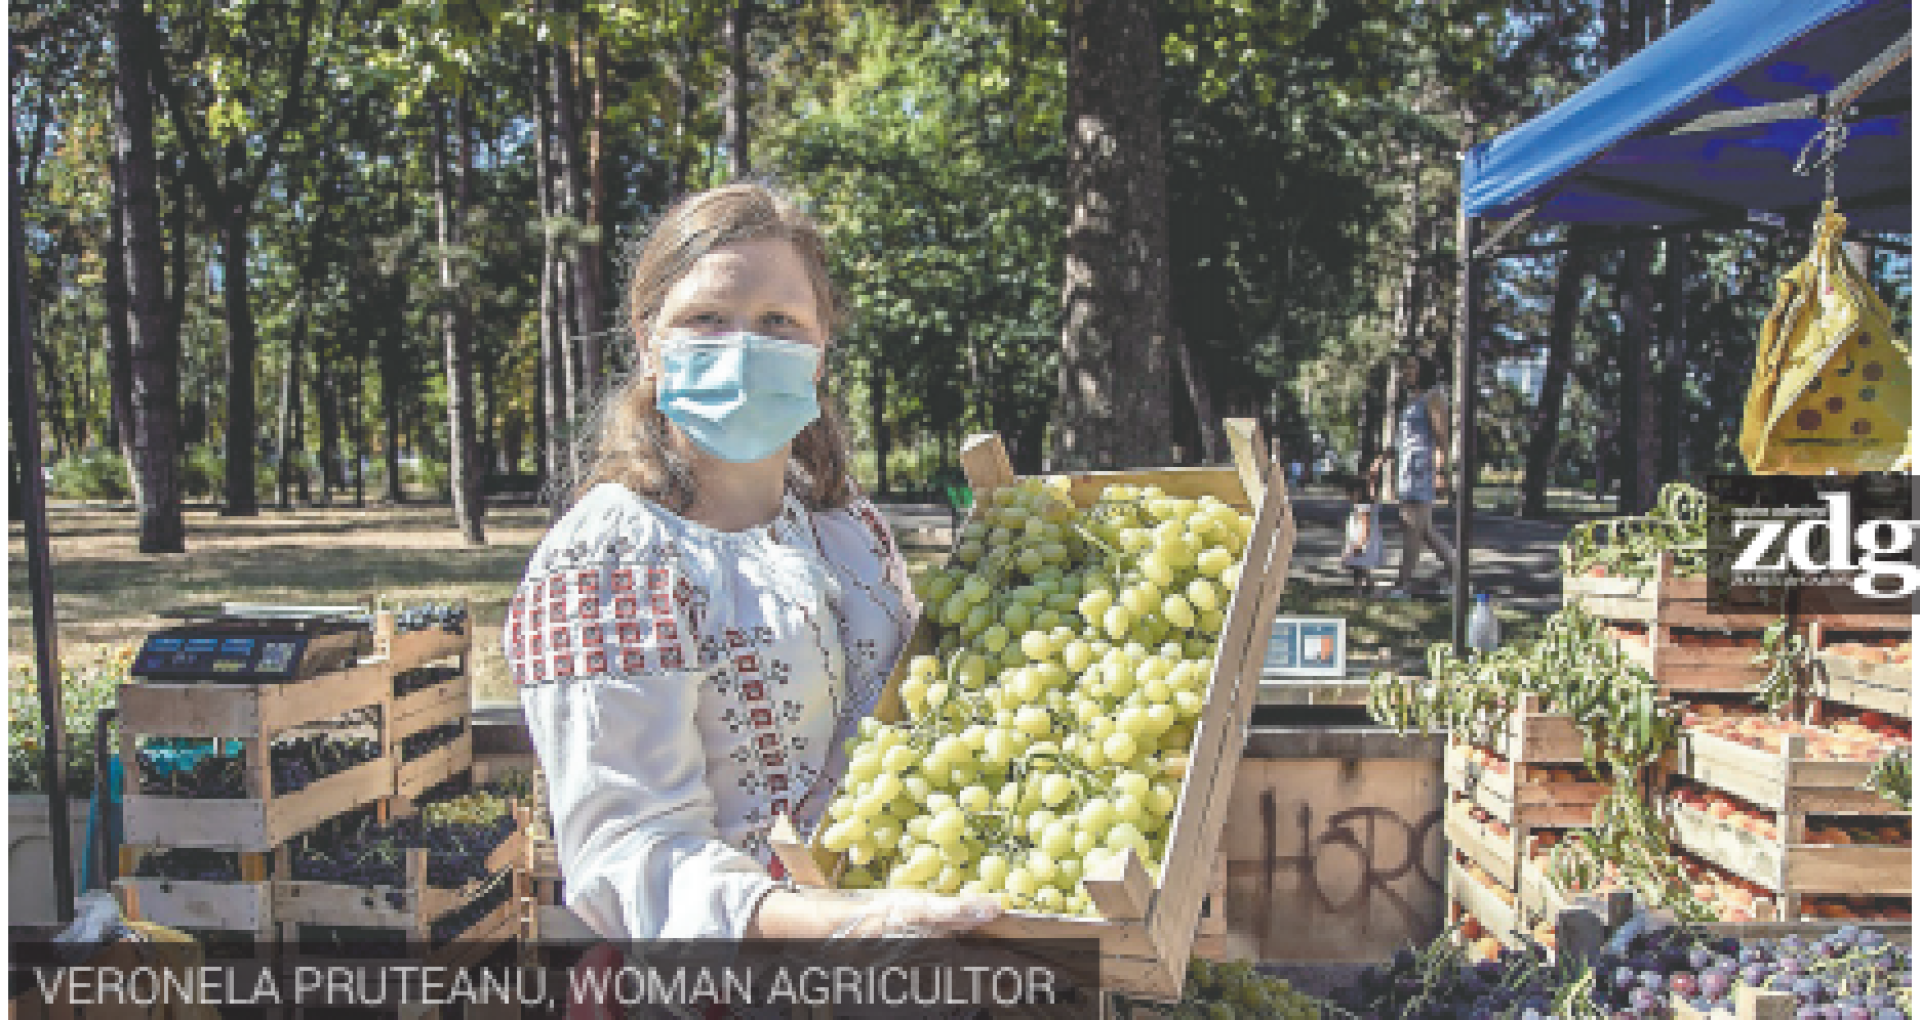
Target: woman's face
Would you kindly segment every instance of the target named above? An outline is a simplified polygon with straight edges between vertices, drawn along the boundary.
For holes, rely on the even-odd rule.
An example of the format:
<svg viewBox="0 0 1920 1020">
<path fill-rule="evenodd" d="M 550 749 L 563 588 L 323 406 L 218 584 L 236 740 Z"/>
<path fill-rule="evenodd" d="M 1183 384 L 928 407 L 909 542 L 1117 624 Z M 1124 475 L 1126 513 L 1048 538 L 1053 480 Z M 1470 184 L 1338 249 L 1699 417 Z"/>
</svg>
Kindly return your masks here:
<svg viewBox="0 0 1920 1020">
<path fill-rule="evenodd" d="M 658 374 L 658 341 L 669 332 L 702 334 L 755 333 L 826 348 L 828 339 L 820 302 L 804 259 L 796 247 L 784 239 L 770 238 L 736 242 L 721 246 L 700 257 L 668 290 L 662 305 L 648 359 L 650 369 Z"/>
</svg>

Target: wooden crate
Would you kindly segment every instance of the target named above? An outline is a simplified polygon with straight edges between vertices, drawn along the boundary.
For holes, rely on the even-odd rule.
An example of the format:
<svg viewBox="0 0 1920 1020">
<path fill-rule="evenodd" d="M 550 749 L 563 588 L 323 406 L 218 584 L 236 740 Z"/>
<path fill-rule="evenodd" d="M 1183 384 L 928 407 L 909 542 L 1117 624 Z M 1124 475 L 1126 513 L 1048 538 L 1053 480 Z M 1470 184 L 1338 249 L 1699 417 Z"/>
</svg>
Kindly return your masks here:
<svg viewBox="0 0 1920 1020">
<path fill-rule="evenodd" d="M 1676 773 L 1737 795 L 1764 809 L 1794 814 L 1890 814 L 1901 813 L 1877 795 L 1860 788 L 1875 764 L 1871 762 L 1814 760 L 1806 756 L 1804 735 L 1786 735 L 1782 751 L 1760 750 L 1710 734 L 1689 730 L 1683 732 Z"/>
<path fill-rule="evenodd" d="M 1471 803 L 1463 799 L 1451 799 L 1444 810 L 1444 832 L 1448 846 L 1465 854 L 1509 888 L 1517 888 L 1520 841 L 1519 830 L 1510 830 L 1504 838 L 1489 827 L 1471 817 Z"/>
<path fill-rule="evenodd" d="M 1256 523 L 1243 555 L 1241 579 L 1232 597 L 1189 758 L 1191 763 L 1171 822 L 1165 866 L 1158 885 L 1131 851 L 1109 862 L 1110 867 L 1082 881 L 1103 916 L 1089 919 L 1012 910 L 980 930 L 989 937 L 1098 940 L 1102 983 L 1107 989 L 1146 999 L 1173 1000 L 1180 996 L 1211 870 L 1181 864 L 1214 860 L 1235 772 L 1240 759 L 1271 626 L 1288 571 L 1295 530 L 1280 460 L 1266 458 L 1255 422 L 1231 419 L 1226 424 L 1236 466 L 1078 473 L 1066 475 L 1073 500 L 1084 507 L 1109 484 L 1156 485 L 1175 497 L 1212 495 L 1240 508 L 1257 508 Z M 974 517 L 988 505 L 993 491 L 1018 481 L 997 435 L 970 438 L 960 458 L 975 496 Z M 776 825 L 773 843 L 789 874 L 802 885 L 829 886 L 836 880 L 841 862 L 836 854 L 802 843 L 790 824 Z M 912 656 L 931 648 L 932 623 L 924 617 L 882 695 L 876 715 L 887 722 L 903 713 L 897 691 Z"/>
<path fill-rule="evenodd" d="M 1457 860 L 1450 859 L 1445 877 L 1449 901 L 1475 916 L 1504 946 L 1517 946 L 1522 943 L 1521 934 L 1526 930 L 1516 896 L 1514 902 L 1509 902 L 1502 894 L 1515 895 L 1511 890 L 1499 890 L 1475 877 Z"/>
<path fill-rule="evenodd" d="M 447 679 L 405 694 L 393 696 L 390 714 L 390 728 L 397 734 L 410 733 L 424 727 L 416 721 L 426 719 L 444 721 L 455 708 L 470 714 L 472 699 L 471 675 L 465 669 L 457 669 Z M 406 670 L 395 670 L 395 677 Z"/>
<path fill-rule="evenodd" d="M 485 895 L 496 882 L 507 884 L 506 894 L 501 901 L 453 937 L 428 943 L 424 954 L 412 951 L 402 963 L 409 966 L 457 968 L 475 965 L 499 944 L 522 937 L 526 932 L 526 875 L 519 868 L 508 868 L 477 884 L 470 896 Z M 359 921 L 350 924 L 293 920 L 281 922 L 284 967 L 290 969 L 306 966 L 382 968 L 394 966 L 395 959 L 355 959 L 305 948 L 301 941 L 303 927 L 377 928 L 384 927 L 418 933 L 421 940 L 427 939 L 426 931 L 378 922 L 400 920 L 393 912 L 379 909 L 386 902 L 376 897 L 379 907 L 360 904 Z M 351 895 L 338 898 L 313 899 L 310 909 L 341 917 L 358 903 Z M 358 887 L 338 887 L 363 894 L 368 891 Z"/>
<path fill-rule="evenodd" d="M 1808 629 L 1808 639 L 1813 648 L 1813 693 L 1820 697 L 1865 709 L 1910 718 L 1913 712 L 1914 684 L 1914 665 L 1910 662 L 1873 662 L 1832 650 L 1829 646 L 1833 628 L 1816 621 Z M 1900 632 L 1910 640 L 1912 631 L 1909 627 Z"/>
<path fill-rule="evenodd" d="M 329 719 L 355 709 L 376 706 L 383 708 L 391 701 L 390 672 L 382 666 L 361 666 L 295 683 L 165 684 L 138 682 L 123 684 L 117 690 L 119 717 L 123 733 L 154 737 L 223 738 L 265 741 L 288 729 Z"/>
<path fill-rule="evenodd" d="M 1567 576 L 1562 578 L 1564 602 L 1581 604 L 1590 614 L 1603 619 L 1694 629 L 1746 631 L 1759 631 L 1780 619 L 1780 612 L 1769 610 L 1715 610 L 1709 605 L 1707 577 L 1675 577 L 1671 550 L 1660 553 L 1655 576 L 1642 579 L 1618 577 Z"/>
<path fill-rule="evenodd" d="M 1194 956 L 1221 963 L 1233 959 L 1252 959 L 1248 954 L 1236 954 L 1229 943 L 1226 900 L 1227 894 L 1227 859 L 1224 852 L 1217 855 L 1216 862 L 1201 909 L 1192 952 Z"/>
<path fill-rule="evenodd" d="M 229 881 L 216 881 L 132 876 L 142 855 L 155 848 L 124 845 L 120 849 L 120 871 L 127 876 L 114 880 L 114 893 L 124 916 L 169 927 L 243 933 L 262 940 L 276 933 L 268 855 L 249 851 L 239 854 L 240 879 Z"/>
<path fill-rule="evenodd" d="M 395 791 L 403 798 L 414 798 L 450 777 L 471 769 L 473 757 L 473 734 L 470 727 L 450 743 L 411 760 L 396 763 Z"/>
<path fill-rule="evenodd" d="M 1581 763 L 1584 759 L 1584 742 L 1571 717 L 1565 714 L 1544 711 L 1539 695 L 1527 694 L 1509 714 L 1506 727 L 1497 733 L 1488 749 L 1511 761 L 1522 763 Z"/>
<path fill-rule="evenodd" d="M 488 876 L 457 888 L 432 887 L 427 880 L 428 852 L 422 848 L 408 850 L 405 885 L 399 886 L 357 886 L 310 880 L 281 879 L 272 883 L 272 903 L 275 916 L 280 922 L 368 928 L 403 929 L 425 938 L 433 922 L 470 901 L 488 886 L 497 872 L 522 868 L 528 851 L 524 812 L 520 825 L 488 855 L 485 865 Z"/>
<path fill-rule="evenodd" d="M 1542 771 L 1558 767 L 1509 762 L 1508 771 L 1497 771 L 1468 760 L 1467 745 L 1451 741 L 1445 751 L 1443 768 L 1449 790 L 1461 793 L 1516 830 L 1591 826 L 1594 806 L 1605 796 L 1608 787 L 1603 782 L 1544 779 Z"/>
<path fill-rule="evenodd" d="M 1662 694 L 1742 692 L 1754 689 L 1765 679 L 1766 667 L 1753 661 L 1761 648 L 1758 635 L 1748 635 L 1732 646 L 1715 646 L 1687 643 L 1673 635 L 1671 626 L 1655 623 L 1650 630 L 1648 643 L 1618 642 L 1630 661 L 1646 670 Z"/>
<path fill-rule="evenodd" d="M 461 634 L 452 634 L 438 628 L 428 628 L 397 635 L 391 640 L 385 659 L 375 661 L 390 672 L 397 672 L 456 656 L 462 657 L 462 674 L 466 672 L 464 659 L 471 647 L 472 616 L 469 611 L 468 624 Z"/>
<path fill-rule="evenodd" d="M 395 764 L 390 756 L 383 756 L 321 779 L 295 793 L 271 795 L 268 767 L 264 762 L 247 766 L 247 784 L 260 795 L 241 798 L 191 798 L 127 794 L 123 806 L 123 826 L 126 840 L 132 844 L 177 847 L 196 847 L 265 852 L 320 823 L 393 794 Z M 135 734 L 122 731 L 123 761 L 132 761 Z M 248 761 L 257 763 L 259 755 L 251 755 Z"/>
<path fill-rule="evenodd" d="M 1674 805 L 1670 813 L 1680 844 L 1690 851 L 1732 873 L 1783 894 L 1892 896 L 1912 894 L 1912 851 L 1909 847 L 1863 844 L 1839 845 L 1796 843 L 1785 839 L 1767 840 L 1695 809 Z M 1804 820 L 1789 819 L 1789 831 L 1804 828 Z"/>
</svg>

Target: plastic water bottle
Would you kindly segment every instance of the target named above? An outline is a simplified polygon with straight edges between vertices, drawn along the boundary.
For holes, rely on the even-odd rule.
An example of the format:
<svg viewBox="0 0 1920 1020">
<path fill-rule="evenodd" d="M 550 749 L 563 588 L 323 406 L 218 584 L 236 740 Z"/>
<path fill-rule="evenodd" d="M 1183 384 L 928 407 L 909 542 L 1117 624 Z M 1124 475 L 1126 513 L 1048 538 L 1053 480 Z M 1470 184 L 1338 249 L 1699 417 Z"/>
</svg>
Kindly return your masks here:
<svg viewBox="0 0 1920 1020">
<path fill-rule="evenodd" d="M 1475 604 L 1469 617 L 1467 631 L 1467 642 L 1470 648 L 1482 652 L 1492 652 L 1499 644 L 1499 626 L 1487 593 L 1477 593 L 1475 597 Z"/>
</svg>

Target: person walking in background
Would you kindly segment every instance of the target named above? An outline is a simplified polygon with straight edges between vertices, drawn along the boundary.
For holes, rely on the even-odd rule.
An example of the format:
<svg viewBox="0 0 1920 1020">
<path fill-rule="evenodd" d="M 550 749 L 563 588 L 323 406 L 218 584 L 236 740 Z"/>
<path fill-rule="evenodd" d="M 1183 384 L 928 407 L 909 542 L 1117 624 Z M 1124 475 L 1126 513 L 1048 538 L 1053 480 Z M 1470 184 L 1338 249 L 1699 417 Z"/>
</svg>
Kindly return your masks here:
<svg viewBox="0 0 1920 1020">
<path fill-rule="evenodd" d="M 1409 356 L 1402 362 L 1394 447 L 1397 452 L 1395 478 L 1403 531 L 1403 545 L 1396 586 L 1387 595 L 1393 599 L 1411 598 L 1413 577 L 1422 548 L 1431 548 L 1452 578 L 1456 561 L 1453 548 L 1433 527 L 1433 506 L 1439 487 L 1444 484 L 1449 437 L 1446 393 L 1438 384 L 1438 367 L 1432 358 L 1419 354 Z M 1450 582 L 1442 586 L 1443 594 L 1452 594 Z"/>
<path fill-rule="evenodd" d="M 1347 484 L 1347 492 L 1351 505 L 1346 523 L 1341 564 L 1351 570 L 1356 592 L 1366 599 L 1372 596 L 1370 571 L 1384 565 L 1383 525 L 1380 514 L 1381 506 L 1375 497 L 1375 476 L 1369 472 L 1356 477 Z"/>
</svg>

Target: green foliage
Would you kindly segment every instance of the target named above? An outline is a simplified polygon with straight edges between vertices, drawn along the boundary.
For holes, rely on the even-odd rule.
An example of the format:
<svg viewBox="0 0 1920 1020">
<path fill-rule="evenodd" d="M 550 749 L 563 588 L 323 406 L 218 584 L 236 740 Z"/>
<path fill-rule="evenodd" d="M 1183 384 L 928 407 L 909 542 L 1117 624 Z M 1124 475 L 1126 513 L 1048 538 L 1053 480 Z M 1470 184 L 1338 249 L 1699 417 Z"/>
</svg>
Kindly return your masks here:
<svg viewBox="0 0 1920 1020">
<path fill-rule="evenodd" d="M 126 645 L 97 662 L 81 665 L 61 663 L 59 680 L 67 743 L 67 781 L 70 795 L 83 796 L 91 792 L 95 765 L 94 746 L 98 711 L 117 705 L 117 686 L 126 682 L 137 648 Z M 42 739 L 40 703 L 33 667 L 22 664 L 11 671 L 8 693 L 8 789 L 10 793 L 44 793 L 45 748 Z M 109 730 L 109 748 L 117 748 L 117 724 Z"/>
<path fill-rule="evenodd" d="M 51 467 L 48 485 L 49 495 L 57 498 L 87 500 L 124 500 L 130 497 L 129 476 L 124 458 L 116 451 L 96 448 L 55 462 Z"/>
</svg>

